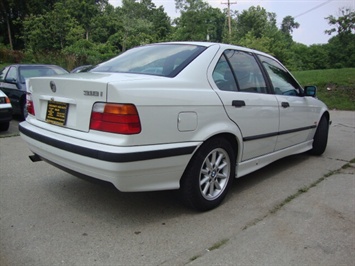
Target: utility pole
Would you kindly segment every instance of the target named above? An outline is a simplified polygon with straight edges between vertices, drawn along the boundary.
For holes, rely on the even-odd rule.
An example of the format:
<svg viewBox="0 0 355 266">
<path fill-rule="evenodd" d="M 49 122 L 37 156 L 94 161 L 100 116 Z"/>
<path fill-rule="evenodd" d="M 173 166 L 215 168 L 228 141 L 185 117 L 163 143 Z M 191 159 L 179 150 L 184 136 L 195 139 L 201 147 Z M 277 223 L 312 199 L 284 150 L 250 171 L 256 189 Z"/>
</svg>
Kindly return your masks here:
<svg viewBox="0 0 355 266">
<path fill-rule="evenodd" d="M 233 4 L 237 4 L 237 2 L 230 2 L 230 0 L 228 0 L 228 2 L 227 3 L 223 3 L 223 2 L 220 4 L 227 4 L 227 9 L 228 25 L 229 33 L 229 37 L 231 37 L 231 19 L 230 10 L 230 6 Z"/>
</svg>

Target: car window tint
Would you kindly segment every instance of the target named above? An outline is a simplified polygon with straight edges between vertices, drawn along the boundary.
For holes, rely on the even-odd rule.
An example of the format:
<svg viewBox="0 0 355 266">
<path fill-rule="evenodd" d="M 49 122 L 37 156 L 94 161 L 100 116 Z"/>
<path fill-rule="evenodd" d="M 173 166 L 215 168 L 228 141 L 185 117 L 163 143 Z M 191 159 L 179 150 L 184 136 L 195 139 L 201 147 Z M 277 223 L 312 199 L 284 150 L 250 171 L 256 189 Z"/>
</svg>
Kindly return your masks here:
<svg viewBox="0 0 355 266">
<path fill-rule="evenodd" d="M 299 85 L 291 75 L 281 64 L 274 60 L 265 56 L 259 55 L 259 57 L 269 76 L 271 80 L 272 84 L 274 88 L 275 94 L 285 95 L 296 96 L 300 94 L 300 87 Z"/>
<path fill-rule="evenodd" d="M 219 60 L 213 72 L 212 76 L 217 86 L 220 90 L 229 91 L 237 91 L 237 85 L 234 76 L 230 67 L 225 57 L 225 55 L 222 55 Z"/>
<path fill-rule="evenodd" d="M 26 78 L 27 79 L 32 77 L 36 77 L 49 76 L 59 74 L 63 74 L 68 73 L 63 70 L 59 68 L 55 68 L 44 66 L 22 66 L 19 68 L 20 78 L 21 82 L 24 83 Z"/>
<path fill-rule="evenodd" d="M 241 92 L 262 93 L 267 93 L 267 87 L 260 68 L 255 58 L 251 53 L 235 50 L 226 50 L 225 53 L 226 57 L 229 61 L 232 67 L 234 73 L 237 80 L 237 83 Z"/>
<path fill-rule="evenodd" d="M 2 81 L 2 83 L 5 79 L 6 74 L 9 68 L 10 67 L 6 67 L 2 69 L 0 73 L 0 81 Z"/>
<path fill-rule="evenodd" d="M 6 76 L 5 80 L 9 82 L 16 82 L 18 80 L 17 75 L 17 69 L 14 67 L 10 67 L 10 68 Z"/>
<path fill-rule="evenodd" d="M 175 44 L 161 44 L 159 45 L 150 45 L 134 48 L 106 62 L 99 65 L 91 70 L 91 72 L 110 72 L 133 73 L 156 75 L 169 77 L 173 77 L 176 75 L 201 53 L 207 48 L 195 45 Z"/>
</svg>

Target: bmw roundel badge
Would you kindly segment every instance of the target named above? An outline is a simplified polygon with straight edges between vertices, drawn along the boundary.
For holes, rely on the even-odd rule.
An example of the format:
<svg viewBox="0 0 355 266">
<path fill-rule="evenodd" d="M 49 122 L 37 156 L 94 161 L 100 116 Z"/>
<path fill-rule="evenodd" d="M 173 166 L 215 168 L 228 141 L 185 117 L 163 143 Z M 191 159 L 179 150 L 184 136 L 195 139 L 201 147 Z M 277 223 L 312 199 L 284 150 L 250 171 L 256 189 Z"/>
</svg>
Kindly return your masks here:
<svg viewBox="0 0 355 266">
<path fill-rule="evenodd" d="M 54 81 L 50 81 L 50 87 L 52 91 L 52 92 L 56 92 L 56 83 L 55 85 Z"/>
</svg>

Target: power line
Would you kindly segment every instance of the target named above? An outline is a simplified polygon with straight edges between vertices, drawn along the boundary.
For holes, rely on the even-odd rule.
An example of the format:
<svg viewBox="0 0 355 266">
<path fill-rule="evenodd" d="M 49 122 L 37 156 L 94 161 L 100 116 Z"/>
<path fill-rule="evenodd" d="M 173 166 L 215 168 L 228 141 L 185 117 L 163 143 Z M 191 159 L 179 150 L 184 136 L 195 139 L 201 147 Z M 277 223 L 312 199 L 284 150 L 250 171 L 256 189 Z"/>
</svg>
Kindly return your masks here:
<svg viewBox="0 0 355 266">
<path fill-rule="evenodd" d="M 301 14 L 294 16 L 294 18 L 296 18 L 304 15 L 321 7 L 335 0 L 329 0 L 327 1 L 322 3 L 306 11 L 301 13 Z"/>
</svg>

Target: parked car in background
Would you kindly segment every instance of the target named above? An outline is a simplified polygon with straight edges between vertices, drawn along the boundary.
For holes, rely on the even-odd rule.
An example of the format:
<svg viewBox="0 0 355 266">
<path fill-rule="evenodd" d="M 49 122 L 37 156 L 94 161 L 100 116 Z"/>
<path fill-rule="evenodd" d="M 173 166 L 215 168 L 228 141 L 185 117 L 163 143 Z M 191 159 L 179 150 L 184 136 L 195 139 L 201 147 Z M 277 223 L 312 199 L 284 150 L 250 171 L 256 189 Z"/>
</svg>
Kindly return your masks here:
<svg viewBox="0 0 355 266">
<path fill-rule="evenodd" d="M 322 154 L 327 145 L 330 116 L 326 105 L 316 98 L 316 86 L 302 87 L 279 61 L 267 54 L 242 47 L 218 43 L 196 42 L 174 42 L 147 45 L 132 49 L 84 73 L 30 79 L 28 91 L 28 117 L 19 126 L 20 134 L 34 154 L 30 157 L 33 161 L 44 160 L 75 175 L 91 177 L 111 182 L 121 191 L 146 191 L 179 189 L 182 201 L 189 206 L 204 211 L 217 207 L 225 197 L 234 179 L 255 171 L 283 157 L 308 151 L 316 155 Z"/>
<path fill-rule="evenodd" d="M 70 71 L 70 73 L 74 73 L 85 72 L 94 66 L 90 65 L 81 65 L 83 66 L 79 66 Z"/>
<path fill-rule="evenodd" d="M 49 76 L 61 74 L 67 74 L 68 71 L 59 66 L 54 65 L 36 64 L 15 64 L 4 67 L 0 72 L 0 88 L 9 98 L 13 107 L 13 114 L 20 115 L 23 120 L 27 116 L 26 104 L 26 79 L 33 77 L 44 76 Z"/>
<path fill-rule="evenodd" d="M 4 131 L 8 130 L 10 123 L 10 122 L 12 119 L 12 106 L 8 97 L 0 90 L 0 131 Z"/>
</svg>

